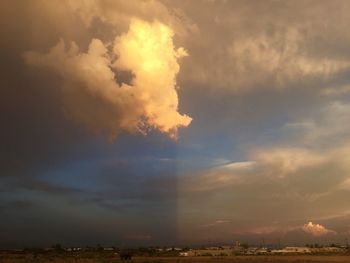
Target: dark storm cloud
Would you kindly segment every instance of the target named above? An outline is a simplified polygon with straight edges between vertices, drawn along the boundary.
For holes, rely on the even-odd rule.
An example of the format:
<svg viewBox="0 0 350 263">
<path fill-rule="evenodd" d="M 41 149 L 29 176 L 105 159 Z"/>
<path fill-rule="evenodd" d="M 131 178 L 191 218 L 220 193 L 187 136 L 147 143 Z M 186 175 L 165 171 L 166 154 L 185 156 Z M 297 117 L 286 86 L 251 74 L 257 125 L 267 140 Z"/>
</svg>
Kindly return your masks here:
<svg viewBox="0 0 350 263">
<path fill-rule="evenodd" d="M 52 27 L 52 24 L 44 22 L 44 18 L 40 15 L 33 19 L 37 3 L 24 3 L 3 1 L 1 5 L 2 15 L 1 30 L 2 34 L 1 49 L 1 58 L 0 99 L 2 128 L 0 132 L 1 148 L 0 155 L 2 169 L 0 176 L 32 176 L 46 171 L 52 167 L 72 158 L 78 150 L 78 146 L 88 138 L 83 130 L 66 121 L 61 109 L 60 92 L 58 88 L 59 79 L 48 72 L 39 72 L 31 70 L 24 62 L 21 54 L 29 48 L 36 47 L 47 48 L 51 41 L 56 41 L 57 35 L 64 32 Z"/>
<path fill-rule="evenodd" d="M 23 200 L 11 200 L 13 201 L 3 202 L 0 205 L 0 209 L 1 211 L 6 210 L 24 210 L 32 207 L 33 205 L 31 202 Z"/>
<path fill-rule="evenodd" d="M 104 208 L 121 211 L 138 211 L 136 210 L 146 211 L 150 214 L 154 213 L 173 214 L 176 216 L 176 211 L 175 207 L 177 198 L 177 187 L 176 164 L 162 164 L 165 160 L 150 159 L 152 160 L 136 160 L 129 161 L 111 161 L 98 164 L 98 171 L 94 174 L 90 174 L 94 179 L 94 185 L 89 189 L 85 189 L 86 192 L 81 194 L 81 198 L 72 198 L 72 203 L 83 204 L 93 203 Z M 89 173 L 84 176 L 89 178 Z M 139 165 L 141 169 L 136 168 Z"/>
<path fill-rule="evenodd" d="M 77 164 L 112 157 L 133 155 L 130 150 L 133 142 L 141 139 L 128 138 L 129 144 L 121 145 L 117 153 L 111 152 L 115 145 L 108 143 L 89 131 L 71 121 L 64 112 L 61 87 L 62 79 L 48 70 L 30 68 L 23 58 L 23 54 L 27 51 L 47 52 L 61 37 L 68 42 L 75 40 L 84 51 L 93 36 L 109 42 L 117 35 L 127 30 L 130 21 L 128 16 L 117 26 L 107 24 L 98 19 L 92 18 L 90 26 L 70 9 L 67 4 L 59 1 L 46 3 L 40 1 L 28 2 L 15 1 L 11 2 L 0 3 L 2 13 L 0 27 L 2 38 L 0 49 L 1 54 L 0 71 L 0 118 L 2 125 L 0 133 L 1 195 L 8 200 L 0 205 L 0 211 L 2 219 L 1 229 L 3 240 L 0 245 L 8 247 L 29 246 L 49 246 L 57 242 L 76 245 L 89 244 L 94 245 L 98 242 L 112 244 L 121 241 L 123 236 L 137 235 L 150 231 L 154 237 L 166 242 L 166 236 L 175 236 L 174 207 L 172 202 L 165 210 L 163 204 L 143 206 L 149 202 L 146 198 L 155 199 L 157 194 L 151 193 L 151 183 L 145 183 L 141 177 L 127 181 L 114 179 L 114 183 L 119 183 L 105 192 L 106 182 L 111 186 L 111 180 L 106 180 L 101 189 L 84 189 L 88 173 L 84 170 L 69 170 Z M 114 166 L 114 173 L 109 175 L 121 178 L 127 176 L 122 168 Z M 136 223 L 140 217 L 146 218 L 153 217 L 141 224 Z M 141 154 L 151 148 L 147 146 L 141 150 L 133 149 Z M 119 219 L 121 211 L 130 211 Z M 151 222 L 157 222 L 158 229 L 151 226 Z M 123 232 L 118 226 L 124 225 Z M 103 209 L 101 213 L 96 213 L 99 209 Z M 157 218 L 162 218 L 162 222 L 158 222 Z M 71 177 L 64 177 L 67 172 Z M 136 142 L 134 148 L 141 144 Z M 135 177 L 133 171 L 130 176 Z M 130 13 L 135 11 L 132 7 Z M 157 150 L 162 154 L 163 150 Z M 158 197 L 166 195 L 162 193 Z"/>
</svg>

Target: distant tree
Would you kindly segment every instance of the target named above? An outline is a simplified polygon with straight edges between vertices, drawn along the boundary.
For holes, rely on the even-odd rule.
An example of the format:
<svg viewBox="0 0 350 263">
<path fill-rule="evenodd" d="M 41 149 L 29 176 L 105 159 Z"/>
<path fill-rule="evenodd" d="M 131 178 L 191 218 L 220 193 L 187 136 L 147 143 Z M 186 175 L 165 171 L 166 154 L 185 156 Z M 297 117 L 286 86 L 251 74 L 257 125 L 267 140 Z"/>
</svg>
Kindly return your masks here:
<svg viewBox="0 0 350 263">
<path fill-rule="evenodd" d="M 122 251 L 120 254 L 120 259 L 123 260 L 131 260 L 132 258 L 132 253 L 129 251 Z"/>
<path fill-rule="evenodd" d="M 60 245 L 62 244 L 56 243 L 58 244 L 54 244 L 52 247 L 55 251 L 56 252 L 61 253 L 63 250 L 62 246 Z"/>
<path fill-rule="evenodd" d="M 240 245 L 245 249 L 248 249 L 249 247 L 250 246 L 246 243 L 244 243 Z"/>
<path fill-rule="evenodd" d="M 102 248 L 101 244 L 97 244 L 97 250 L 99 251 L 103 251 L 103 246 Z"/>
</svg>

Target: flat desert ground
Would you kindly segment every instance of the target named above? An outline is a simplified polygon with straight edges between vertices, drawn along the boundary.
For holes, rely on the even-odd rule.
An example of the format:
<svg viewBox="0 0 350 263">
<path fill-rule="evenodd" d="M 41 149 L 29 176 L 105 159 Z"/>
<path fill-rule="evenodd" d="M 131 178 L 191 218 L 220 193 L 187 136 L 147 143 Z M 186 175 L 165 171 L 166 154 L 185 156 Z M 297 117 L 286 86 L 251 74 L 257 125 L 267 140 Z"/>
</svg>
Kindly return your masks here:
<svg viewBox="0 0 350 263">
<path fill-rule="evenodd" d="M 87 257 L 81 256 L 72 256 L 58 255 L 54 256 L 44 255 L 40 255 L 36 256 L 28 254 L 0 254 L 0 263 L 16 263 L 33 262 L 44 263 L 48 262 L 53 263 L 59 263 L 63 262 L 74 263 L 113 263 L 117 262 L 134 263 L 258 263 L 262 262 L 279 263 L 290 263 L 294 262 L 301 263 L 350 263 L 350 255 L 311 255 L 279 256 L 244 256 L 222 257 L 135 257 L 131 260 L 123 261 L 113 255 L 107 256 L 91 256 Z"/>
</svg>

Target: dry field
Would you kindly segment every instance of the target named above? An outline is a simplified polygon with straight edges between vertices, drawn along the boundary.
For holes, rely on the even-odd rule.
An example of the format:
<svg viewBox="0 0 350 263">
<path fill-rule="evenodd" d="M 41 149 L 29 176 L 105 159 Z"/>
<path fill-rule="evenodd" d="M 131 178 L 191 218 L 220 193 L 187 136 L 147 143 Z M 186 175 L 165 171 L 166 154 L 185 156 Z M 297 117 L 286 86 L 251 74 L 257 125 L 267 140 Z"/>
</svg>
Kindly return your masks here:
<svg viewBox="0 0 350 263">
<path fill-rule="evenodd" d="M 290 263 L 294 262 L 301 263 L 350 263 L 350 255 L 343 255 L 321 256 L 314 255 L 278 256 L 245 256 L 223 257 L 135 257 L 130 261 L 121 261 L 113 255 L 90 255 L 89 257 L 83 256 L 51 255 L 39 255 L 35 256 L 31 254 L 0 254 L 0 263 L 29 263 L 33 262 L 44 263 L 61 263 L 65 262 L 72 263 L 115 263 L 119 262 L 132 263 L 261 263 L 265 262 L 276 263 Z"/>
</svg>

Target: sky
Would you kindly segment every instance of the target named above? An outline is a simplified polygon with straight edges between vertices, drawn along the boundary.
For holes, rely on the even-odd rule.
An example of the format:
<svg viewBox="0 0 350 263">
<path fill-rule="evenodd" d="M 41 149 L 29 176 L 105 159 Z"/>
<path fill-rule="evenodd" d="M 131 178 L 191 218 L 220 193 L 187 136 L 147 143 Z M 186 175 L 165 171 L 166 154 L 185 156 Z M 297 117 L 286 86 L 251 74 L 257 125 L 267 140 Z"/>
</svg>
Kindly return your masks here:
<svg viewBox="0 0 350 263">
<path fill-rule="evenodd" d="M 106 245 L 121 246 L 231 244 L 237 241 L 253 244 L 269 243 L 274 244 L 336 243 L 344 244 L 350 236 L 350 117 L 350 2 L 345 0 L 289 1 L 268 0 L 230 1 L 219 0 L 177 1 L 108 0 L 94 1 L 56 0 L 8 1 L 0 1 L 0 124 L 0 247 L 5 248 L 42 246 L 47 247 L 57 243 L 67 246 Z"/>
</svg>

